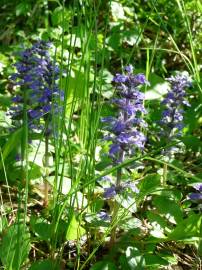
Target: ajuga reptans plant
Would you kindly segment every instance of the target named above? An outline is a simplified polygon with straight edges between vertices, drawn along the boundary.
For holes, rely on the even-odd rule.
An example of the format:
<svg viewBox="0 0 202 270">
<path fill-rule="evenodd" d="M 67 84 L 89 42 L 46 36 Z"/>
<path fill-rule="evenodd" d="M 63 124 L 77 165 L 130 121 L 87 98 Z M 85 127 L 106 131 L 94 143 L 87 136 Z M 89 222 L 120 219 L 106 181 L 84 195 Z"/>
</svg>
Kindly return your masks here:
<svg viewBox="0 0 202 270">
<path fill-rule="evenodd" d="M 184 110 L 183 109 L 184 106 L 190 106 L 190 105 L 186 99 L 186 93 L 185 88 L 189 86 L 190 86 L 190 82 L 188 80 L 187 76 L 183 75 L 177 75 L 175 76 L 171 76 L 171 77 L 167 79 L 170 83 L 171 84 L 171 88 L 162 102 L 162 104 L 165 107 L 162 114 L 161 123 L 160 121 L 162 128 L 163 132 L 162 133 L 166 138 L 170 142 L 174 140 L 182 135 L 182 130 L 184 126 L 183 119 Z"/>
<path fill-rule="evenodd" d="M 51 58 L 49 54 L 50 43 L 41 40 L 36 43 L 30 48 L 26 49 L 20 53 L 18 62 L 14 64 L 16 71 L 10 78 L 14 85 L 18 86 L 18 93 L 12 100 L 14 104 L 10 109 L 10 114 L 15 126 L 20 126 L 22 121 L 23 116 L 24 104 L 26 103 L 29 131 L 35 131 L 45 129 L 45 133 L 50 133 L 53 127 L 50 125 L 51 121 L 50 113 L 55 113 L 61 111 L 60 102 L 63 98 L 63 91 L 60 90 L 58 86 L 59 67 Z M 47 125 L 43 125 L 44 121 Z M 41 121 L 41 119 L 45 120 Z"/>
<path fill-rule="evenodd" d="M 126 157 L 135 156 L 137 149 L 143 150 L 146 139 L 144 135 L 141 130 L 147 126 L 144 120 L 143 121 L 143 116 L 146 112 L 144 105 L 144 94 L 139 90 L 139 86 L 146 84 L 148 84 L 148 82 L 143 74 L 133 74 L 133 68 L 131 65 L 125 67 L 125 74 L 116 74 L 113 81 L 116 87 L 117 93 L 117 97 L 112 99 L 111 101 L 118 109 L 118 113 L 117 117 L 111 117 L 111 116 L 103 118 L 101 121 L 107 123 L 106 128 L 109 134 L 104 138 L 111 142 L 109 150 L 109 155 L 112 159 L 115 164 L 122 163 Z M 121 168 L 117 173 L 116 188 L 114 185 L 110 188 L 105 190 L 104 196 L 108 198 L 116 195 L 116 190 L 120 190 L 121 182 Z M 125 184 L 127 187 L 129 186 Z"/>
<path fill-rule="evenodd" d="M 16 71 L 10 78 L 12 80 L 13 84 L 17 86 L 17 95 L 14 96 L 12 100 L 14 104 L 10 109 L 9 113 L 13 121 L 14 127 L 22 127 L 20 126 L 25 125 L 29 134 L 33 132 L 42 132 L 45 138 L 45 166 L 48 166 L 48 151 L 49 137 L 55 132 L 56 128 L 53 122 L 54 116 L 62 111 L 63 91 L 60 90 L 58 85 L 59 71 L 60 73 L 59 67 L 51 58 L 49 53 L 50 43 L 42 40 L 40 40 L 30 48 L 26 49 L 20 53 L 18 62 L 14 64 Z M 45 191 L 45 204 L 47 204 L 47 186 L 46 184 Z"/>
<path fill-rule="evenodd" d="M 109 149 L 109 155 L 112 159 L 114 164 L 120 164 L 128 157 L 136 155 L 138 150 L 143 150 L 146 139 L 141 130 L 147 126 L 142 116 L 146 113 L 144 106 L 144 94 L 139 90 L 139 86 L 148 84 L 148 82 L 143 74 L 133 74 L 133 68 L 131 65 L 125 67 L 125 74 L 116 74 L 113 79 L 116 89 L 117 97 L 112 99 L 111 102 L 118 110 L 117 117 L 106 117 L 101 120 L 106 124 L 105 130 L 109 131 L 105 139 L 111 142 Z M 137 193 L 138 191 L 135 185 L 129 181 L 124 181 L 122 184 L 122 168 L 117 169 L 116 183 L 112 185 L 104 190 L 104 197 L 108 199 L 116 196 L 116 194 L 121 192 L 128 188 Z M 114 225 L 111 236 L 111 243 L 113 243 L 115 239 L 116 229 L 115 225 L 117 220 L 119 205 L 115 202 L 112 211 L 112 222 Z"/>
<path fill-rule="evenodd" d="M 161 134 L 163 136 L 167 143 L 172 143 L 176 142 L 176 140 L 182 136 L 182 132 L 184 125 L 183 118 L 184 111 L 183 106 L 191 106 L 186 99 L 186 93 L 185 89 L 190 86 L 190 82 L 187 76 L 179 74 L 166 79 L 170 82 L 171 87 L 166 96 L 162 102 L 164 109 L 162 113 L 162 117 L 160 123 L 162 129 Z M 164 158 L 170 158 L 174 150 L 174 153 L 179 147 L 170 147 L 163 152 Z M 165 163 L 164 168 L 163 179 L 164 185 L 167 180 L 167 167 Z"/>
</svg>

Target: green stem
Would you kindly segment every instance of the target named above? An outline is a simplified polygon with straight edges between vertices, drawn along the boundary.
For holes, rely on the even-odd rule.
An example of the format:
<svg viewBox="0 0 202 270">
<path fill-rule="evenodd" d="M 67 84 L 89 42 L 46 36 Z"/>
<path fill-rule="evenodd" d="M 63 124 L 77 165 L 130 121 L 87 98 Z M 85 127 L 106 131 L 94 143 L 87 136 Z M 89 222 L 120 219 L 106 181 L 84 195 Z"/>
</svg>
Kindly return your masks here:
<svg viewBox="0 0 202 270">
<path fill-rule="evenodd" d="M 162 185 L 165 186 L 166 186 L 167 182 L 167 178 L 168 168 L 167 164 L 164 164 L 163 167 L 163 172 Z"/>
<path fill-rule="evenodd" d="M 113 224 L 117 224 L 118 213 L 120 205 L 119 204 L 115 199 L 113 206 L 112 223 L 113 229 L 112 227 L 110 242 L 110 246 L 112 246 L 116 240 L 116 232 L 117 226 Z M 117 188 L 120 187 L 122 174 L 122 168 L 118 168 L 117 170 L 117 174 L 116 185 Z M 121 151 L 120 154 L 119 158 L 120 162 L 123 162 L 124 158 L 124 151 Z"/>
<path fill-rule="evenodd" d="M 44 163 L 46 171 L 44 179 L 44 206 L 47 206 L 48 204 L 48 189 L 49 187 L 47 177 L 48 179 L 49 173 L 49 169 L 48 171 L 49 165 L 49 139 L 47 134 L 45 137 L 45 161 Z"/>
</svg>

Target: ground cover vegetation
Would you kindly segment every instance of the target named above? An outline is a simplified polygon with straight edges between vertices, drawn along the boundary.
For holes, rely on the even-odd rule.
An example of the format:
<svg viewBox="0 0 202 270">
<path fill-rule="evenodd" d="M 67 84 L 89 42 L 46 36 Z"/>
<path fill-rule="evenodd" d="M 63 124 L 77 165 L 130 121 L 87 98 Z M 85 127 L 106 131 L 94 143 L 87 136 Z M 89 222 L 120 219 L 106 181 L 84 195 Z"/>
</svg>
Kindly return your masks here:
<svg viewBox="0 0 202 270">
<path fill-rule="evenodd" d="M 8 270 L 82 269 L 99 270 L 127 269 L 132 270 L 151 269 L 198 270 L 202 268 L 202 184 L 201 159 L 202 87 L 200 77 L 201 61 L 202 3 L 197 0 L 150 1 L 110 0 L 72 0 L 68 1 L 50 0 L 1 0 L 0 17 L 1 26 L 0 33 L 0 198 L 1 205 L 0 218 L 0 268 Z"/>
</svg>

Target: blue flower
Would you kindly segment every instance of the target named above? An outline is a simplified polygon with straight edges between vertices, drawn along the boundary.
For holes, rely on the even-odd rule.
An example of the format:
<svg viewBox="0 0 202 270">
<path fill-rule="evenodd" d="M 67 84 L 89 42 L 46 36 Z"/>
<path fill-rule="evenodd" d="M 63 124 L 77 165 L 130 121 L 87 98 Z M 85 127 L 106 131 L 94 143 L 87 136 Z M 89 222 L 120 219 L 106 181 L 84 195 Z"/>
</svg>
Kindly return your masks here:
<svg viewBox="0 0 202 270">
<path fill-rule="evenodd" d="M 187 77 L 183 75 L 177 75 L 175 76 L 171 76 L 171 77 L 167 79 L 170 83 L 171 84 L 171 88 L 162 102 L 162 103 L 165 107 L 164 111 L 162 113 L 162 117 L 160 122 L 163 130 L 163 132 L 167 139 L 173 139 L 181 135 L 181 131 L 183 128 L 183 115 L 184 113 L 183 106 L 190 106 L 187 100 L 186 99 L 186 93 L 185 88 L 189 86 L 190 86 L 190 82 L 189 82 Z"/>
<path fill-rule="evenodd" d="M 106 212 L 102 211 L 101 211 L 97 214 L 98 218 L 99 218 L 104 221 L 110 221 L 111 219 L 111 218 Z"/>
<path fill-rule="evenodd" d="M 40 131 L 41 127 L 41 118 L 46 121 L 48 120 L 51 121 L 51 117 L 47 118 L 47 113 L 51 114 L 52 106 L 54 109 L 54 113 L 61 112 L 61 105 L 60 105 L 64 98 L 64 93 L 59 89 L 58 85 L 58 81 L 60 71 L 58 65 L 53 61 L 51 59 L 48 51 L 51 46 L 49 42 L 43 41 L 41 40 L 36 43 L 30 48 L 26 49 L 20 53 L 20 60 L 14 64 L 17 70 L 10 78 L 14 84 L 18 86 L 20 92 L 11 100 L 16 104 L 10 108 L 10 114 L 12 119 L 16 121 L 16 116 L 23 115 L 23 103 L 26 102 L 28 115 L 29 127 L 35 127 L 34 130 L 38 126 Z"/>
<path fill-rule="evenodd" d="M 116 86 L 118 96 L 112 99 L 111 103 L 118 107 L 119 111 L 117 118 L 111 116 L 103 118 L 101 121 L 107 124 L 106 129 L 112 134 L 105 137 L 108 140 L 112 142 L 110 146 L 109 152 L 109 156 L 113 158 L 115 162 L 124 162 L 119 157 L 120 153 L 124 151 L 128 154 L 132 153 L 135 148 L 143 149 L 146 139 L 146 138 L 139 128 L 146 127 L 146 124 L 142 118 L 142 115 L 146 113 L 143 102 L 145 97 L 143 93 L 139 91 L 139 86 L 142 85 L 148 84 L 148 82 L 143 74 L 138 74 L 134 75 L 132 66 L 125 67 L 126 74 L 116 74 L 113 80 Z"/>
<path fill-rule="evenodd" d="M 112 186 L 108 188 L 104 188 L 104 195 L 103 193 L 104 198 L 109 199 L 114 197 L 114 195 L 115 197 L 117 193 L 116 192 L 116 187 L 114 186 Z"/>
<path fill-rule="evenodd" d="M 128 79 L 128 77 L 124 75 L 120 74 L 117 73 L 113 79 L 114 82 L 117 83 L 125 83 Z"/>
<path fill-rule="evenodd" d="M 14 103 L 18 103 L 22 101 L 22 97 L 17 95 L 16 96 L 12 98 L 12 100 Z"/>
<path fill-rule="evenodd" d="M 130 66 L 125 66 L 124 70 L 128 73 L 133 73 L 133 69 L 134 69 L 132 65 L 128 65 Z"/>
<path fill-rule="evenodd" d="M 202 183 L 196 183 L 198 184 L 194 184 L 193 186 L 197 191 L 202 192 Z"/>
<path fill-rule="evenodd" d="M 110 187 L 106 188 L 104 188 L 104 192 L 103 197 L 106 199 L 110 199 L 114 198 L 117 194 L 119 194 L 123 193 L 127 189 L 133 192 L 134 193 L 139 193 L 139 190 L 133 182 L 132 184 L 129 180 L 128 182 L 122 183 L 122 184 L 118 186 L 112 185 Z"/>
<path fill-rule="evenodd" d="M 192 186 L 195 188 L 198 192 L 199 190 L 199 193 L 192 193 L 188 195 L 191 200 L 202 200 L 202 183 L 198 183 Z"/>
</svg>

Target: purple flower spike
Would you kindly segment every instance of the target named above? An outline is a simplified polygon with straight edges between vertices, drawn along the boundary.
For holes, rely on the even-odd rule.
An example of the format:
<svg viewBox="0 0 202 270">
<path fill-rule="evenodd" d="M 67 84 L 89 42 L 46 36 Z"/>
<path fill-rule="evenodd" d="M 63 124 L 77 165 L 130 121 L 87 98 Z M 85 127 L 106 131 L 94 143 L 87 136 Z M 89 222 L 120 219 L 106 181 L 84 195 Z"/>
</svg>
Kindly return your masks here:
<svg viewBox="0 0 202 270">
<path fill-rule="evenodd" d="M 113 156 L 118 153 L 121 149 L 120 145 L 116 144 L 112 144 L 109 151 L 109 155 L 112 156 Z"/>
<path fill-rule="evenodd" d="M 144 74 L 139 74 L 135 75 L 133 79 L 135 83 L 140 84 L 145 84 L 149 85 L 149 83 L 146 79 Z"/>
<path fill-rule="evenodd" d="M 116 196 L 116 187 L 114 186 L 112 186 L 108 188 L 104 188 L 104 196 L 103 194 L 104 198 L 108 199 L 112 198 Z"/>
<path fill-rule="evenodd" d="M 101 220 L 106 221 L 110 221 L 111 219 L 111 218 L 106 212 L 102 211 L 100 211 L 97 215 Z"/>
<path fill-rule="evenodd" d="M 31 118 L 39 118 L 43 115 L 42 114 L 40 111 L 36 110 L 29 110 L 29 114 Z"/>
<path fill-rule="evenodd" d="M 22 97 L 17 95 L 16 96 L 12 98 L 12 100 L 14 103 L 18 103 L 22 101 Z"/>
<path fill-rule="evenodd" d="M 134 148 L 138 148 L 142 150 L 144 148 L 144 144 L 146 140 L 145 136 L 138 130 L 141 128 L 147 126 L 143 119 L 142 120 L 142 115 L 146 113 L 144 106 L 144 101 L 145 95 L 141 93 L 138 87 L 140 85 L 144 85 L 148 83 L 144 75 L 145 74 L 133 74 L 133 67 L 130 65 L 125 67 L 126 74 L 116 74 L 113 80 L 117 87 L 118 97 L 112 99 L 111 102 L 112 103 L 119 108 L 119 113 L 117 118 L 112 116 L 106 117 L 101 120 L 103 123 L 107 123 L 106 129 L 110 131 L 112 135 L 106 136 L 107 140 L 112 141 L 109 151 L 109 156 L 117 163 L 123 162 L 122 153 L 127 154 L 132 153 Z"/>
<path fill-rule="evenodd" d="M 124 75 L 120 74 L 116 74 L 116 75 L 113 80 L 115 83 L 125 83 L 127 81 L 128 77 Z"/>
<path fill-rule="evenodd" d="M 190 106 L 186 99 L 185 98 L 186 94 L 185 89 L 186 87 L 190 86 L 190 82 L 189 82 L 187 77 L 183 75 L 176 75 L 175 77 L 173 76 L 167 79 L 170 83 L 171 84 L 171 88 L 162 102 L 162 103 L 165 107 L 164 111 L 162 113 L 161 125 L 163 126 L 163 132 L 165 136 L 169 139 L 181 136 L 181 131 L 183 128 L 183 112 L 184 114 L 183 106 Z"/>
<path fill-rule="evenodd" d="M 202 183 L 198 183 L 192 186 L 194 187 L 194 188 L 200 192 L 202 192 Z"/>
<path fill-rule="evenodd" d="M 17 70 L 10 78 L 15 85 L 19 87 L 19 94 L 13 97 L 12 101 L 21 105 L 22 106 L 11 106 L 9 115 L 10 115 L 14 123 L 20 125 L 19 119 L 20 115 L 23 115 L 23 104 L 27 103 L 28 118 L 30 130 L 34 127 L 33 129 L 36 130 L 38 125 L 38 130 L 41 130 L 41 125 L 40 121 L 42 117 L 46 121 L 51 121 L 51 117 L 47 117 L 46 114 L 51 112 L 51 108 L 54 108 L 54 113 L 61 113 L 62 104 L 61 103 L 64 99 L 64 93 L 59 89 L 58 85 L 58 81 L 60 71 L 58 66 L 55 62 L 51 60 L 48 50 L 50 46 L 50 43 L 41 40 L 36 43 L 30 48 L 26 49 L 19 54 L 20 58 L 18 62 L 14 64 Z M 18 119 L 15 117 L 18 116 Z"/>
<path fill-rule="evenodd" d="M 133 73 L 133 67 L 134 66 L 131 65 L 127 66 L 124 68 L 126 72 L 131 73 Z"/>
<path fill-rule="evenodd" d="M 190 199 L 193 200 L 202 200 L 202 193 L 191 193 L 189 196 Z"/>
<path fill-rule="evenodd" d="M 51 111 L 51 105 L 49 104 L 45 105 L 42 107 L 44 113 L 47 113 Z"/>
</svg>

